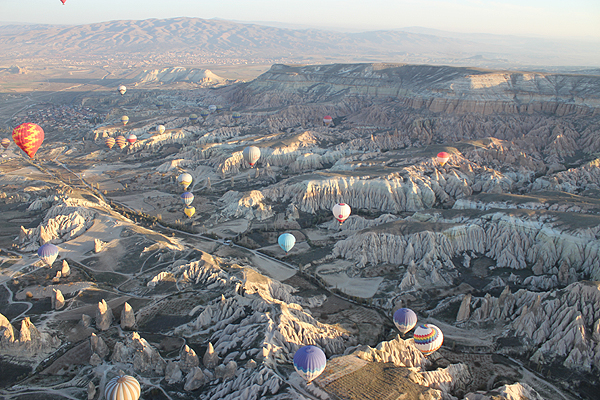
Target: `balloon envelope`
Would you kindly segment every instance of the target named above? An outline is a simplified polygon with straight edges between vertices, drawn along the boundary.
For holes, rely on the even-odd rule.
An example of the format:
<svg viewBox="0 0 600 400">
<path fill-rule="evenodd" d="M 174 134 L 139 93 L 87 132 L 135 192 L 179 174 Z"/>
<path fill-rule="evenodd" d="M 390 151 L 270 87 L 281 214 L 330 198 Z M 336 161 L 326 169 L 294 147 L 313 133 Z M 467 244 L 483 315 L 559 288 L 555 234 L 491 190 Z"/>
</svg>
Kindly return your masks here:
<svg viewBox="0 0 600 400">
<path fill-rule="evenodd" d="M 67 0 L 60 0 L 63 5 L 65 5 L 66 1 Z"/>
<path fill-rule="evenodd" d="M 22 123 L 13 130 L 12 137 L 15 144 L 19 147 L 32 159 L 44 140 L 44 132 L 41 127 L 33 123 Z"/>
<path fill-rule="evenodd" d="M 3 138 L 1 142 L 2 147 L 6 148 L 5 149 L 9 147 L 10 143 L 10 140 L 7 138 Z"/>
<path fill-rule="evenodd" d="M 241 118 L 241 114 L 238 112 L 233 112 L 232 114 L 232 118 L 236 120 L 240 119 Z"/>
<path fill-rule="evenodd" d="M 394 323 L 399 331 L 403 334 L 405 334 L 416 326 L 417 320 L 417 315 L 411 309 L 405 308 L 400 308 L 394 313 L 393 317 Z"/>
<path fill-rule="evenodd" d="M 184 211 L 185 215 L 189 217 L 190 219 L 195 213 L 195 207 L 185 207 Z"/>
<path fill-rule="evenodd" d="M 195 114 L 190 114 L 189 119 L 191 120 L 189 121 L 195 122 L 198 118 L 199 117 Z"/>
<path fill-rule="evenodd" d="M 187 189 L 192 182 L 193 180 L 192 176 L 188 173 L 184 173 L 180 175 L 177 178 L 178 183 L 182 185 L 184 188 L 184 190 L 188 190 Z"/>
<path fill-rule="evenodd" d="M 310 382 L 320 375 L 324 370 L 326 366 L 326 357 L 324 352 L 318 347 L 310 345 L 311 346 L 305 346 L 299 349 L 295 354 L 293 360 L 295 369 L 302 378 L 309 382 Z"/>
<path fill-rule="evenodd" d="M 127 138 L 127 142 L 132 145 L 137 141 L 137 136 L 133 134 L 130 134 Z"/>
<path fill-rule="evenodd" d="M 158 125 L 157 128 L 157 132 L 160 134 L 164 133 L 166 129 L 165 126 L 161 125 Z"/>
<path fill-rule="evenodd" d="M 188 206 L 190 206 L 194 199 L 194 195 L 192 193 L 188 192 L 184 192 L 181 196 L 182 201 Z"/>
<path fill-rule="evenodd" d="M 217 106 L 215 105 L 209 105 L 208 110 L 211 113 L 215 112 L 217 110 Z"/>
<path fill-rule="evenodd" d="M 105 389 L 105 396 L 106 400 L 138 400 L 140 396 L 141 392 L 140 384 L 134 377 L 126 375 L 119 376 L 116 376 L 107 383 Z"/>
<path fill-rule="evenodd" d="M 127 144 L 126 138 L 124 136 L 120 135 L 115 140 L 115 141 L 117 145 L 120 149 L 123 149 Z"/>
<path fill-rule="evenodd" d="M 59 252 L 59 248 L 53 244 L 49 243 L 46 243 L 39 248 L 37 253 L 40 258 L 50 267 L 52 266 L 57 257 Z"/>
<path fill-rule="evenodd" d="M 124 126 L 129 122 L 129 117 L 127 116 L 122 116 L 121 118 L 121 122 L 122 122 Z"/>
<path fill-rule="evenodd" d="M 441 347 L 443 342 L 443 334 L 441 330 L 436 326 L 432 324 L 425 324 L 418 326 L 414 333 L 414 343 L 418 350 L 419 350 L 426 356 L 430 355 Z"/>
<path fill-rule="evenodd" d="M 110 150 L 114 146 L 116 142 L 115 138 L 111 137 L 107 137 L 105 140 L 105 144 L 109 147 Z"/>
<path fill-rule="evenodd" d="M 118 92 L 123 96 L 126 91 L 126 87 L 124 85 L 120 85 L 117 90 L 118 90 Z"/>
<path fill-rule="evenodd" d="M 205 121 L 207 117 L 208 117 L 209 113 L 208 111 L 204 110 L 203 109 L 200 113 L 200 115 Z"/>
<path fill-rule="evenodd" d="M 344 203 L 338 203 L 340 204 L 336 204 L 332 209 L 332 212 L 334 216 L 340 223 L 340 224 L 344 222 L 350 215 L 351 214 L 351 210 L 350 206 Z"/>
<path fill-rule="evenodd" d="M 332 117 L 327 115 L 323 119 L 324 124 L 327 126 L 329 126 L 332 122 Z"/>
<path fill-rule="evenodd" d="M 246 147 L 243 151 L 243 156 L 246 161 L 252 166 L 257 162 L 260 157 L 260 150 L 258 147 L 252 146 L 248 146 L 250 147 Z"/>
<path fill-rule="evenodd" d="M 450 158 L 450 154 L 449 154 L 445 152 L 441 152 L 437 154 L 437 161 L 441 164 L 439 165 L 444 166 Z"/>
<path fill-rule="evenodd" d="M 216 112 L 218 113 L 222 112 L 223 108 L 223 106 L 221 105 L 217 105 L 216 108 Z"/>
<path fill-rule="evenodd" d="M 280 235 L 278 239 L 278 243 L 281 248 L 287 253 L 288 252 L 294 247 L 296 240 L 295 236 L 289 233 L 285 233 L 281 235 Z"/>
</svg>

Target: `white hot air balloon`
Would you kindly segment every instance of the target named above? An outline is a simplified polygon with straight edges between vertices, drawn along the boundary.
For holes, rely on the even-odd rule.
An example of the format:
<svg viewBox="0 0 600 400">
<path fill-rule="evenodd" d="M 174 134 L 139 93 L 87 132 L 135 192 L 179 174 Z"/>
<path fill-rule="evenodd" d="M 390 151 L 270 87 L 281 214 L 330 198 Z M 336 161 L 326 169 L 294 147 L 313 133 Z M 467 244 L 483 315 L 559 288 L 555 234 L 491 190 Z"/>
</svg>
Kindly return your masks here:
<svg viewBox="0 0 600 400">
<path fill-rule="evenodd" d="M 122 85 L 120 85 L 117 90 L 118 90 L 118 92 L 122 95 L 124 95 L 126 91 L 126 86 Z"/>
<path fill-rule="evenodd" d="M 259 148 L 254 146 L 248 146 L 250 147 L 246 147 L 243 151 L 243 156 L 245 160 L 249 163 L 251 167 L 254 166 L 260 157 L 261 153 Z"/>
<path fill-rule="evenodd" d="M 193 178 L 191 174 L 187 173 L 183 173 L 179 175 L 177 179 L 178 183 L 183 186 L 184 190 L 188 191 L 187 190 L 187 189 L 191 184 L 193 180 Z"/>
<path fill-rule="evenodd" d="M 164 125 L 158 125 L 157 128 L 157 132 L 160 134 L 164 133 L 166 129 Z"/>
<path fill-rule="evenodd" d="M 436 326 L 432 324 L 423 324 L 416 328 L 413 337 L 415 346 L 418 350 L 422 352 L 424 356 L 427 356 L 438 350 L 442 346 L 444 337 L 442 331 Z"/>
<path fill-rule="evenodd" d="M 134 377 L 126 375 L 119 376 L 116 376 L 107 383 L 105 389 L 105 398 L 108 400 L 138 400 L 141 394 L 141 390 L 139 382 Z"/>
<path fill-rule="evenodd" d="M 350 206 L 344 203 L 340 203 L 336 205 L 332 208 L 332 212 L 334 216 L 340 223 L 341 224 L 349 217 L 351 213 L 351 209 Z"/>
</svg>

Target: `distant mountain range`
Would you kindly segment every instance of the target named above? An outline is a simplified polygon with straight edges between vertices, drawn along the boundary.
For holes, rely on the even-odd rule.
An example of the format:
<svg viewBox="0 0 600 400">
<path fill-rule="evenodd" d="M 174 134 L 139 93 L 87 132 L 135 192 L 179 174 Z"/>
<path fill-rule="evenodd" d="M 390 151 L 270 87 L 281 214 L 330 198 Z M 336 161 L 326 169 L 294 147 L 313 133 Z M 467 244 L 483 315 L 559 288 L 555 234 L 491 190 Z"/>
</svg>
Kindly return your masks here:
<svg viewBox="0 0 600 400">
<path fill-rule="evenodd" d="M 187 52 L 250 60 L 257 57 L 284 59 L 293 62 L 330 62 L 334 61 L 361 62 L 365 61 L 443 63 L 494 67 L 527 66 L 600 66 L 600 53 L 596 42 L 566 42 L 495 35 L 448 34 L 441 31 L 425 31 L 421 28 L 407 28 L 413 32 L 392 30 L 351 33 L 313 29 L 287 29 L 269 26 L 238 23 L 224 20 L 191 18 L 174 18 L 133 21 L 112 21 L 78 26 L 0 24 L 0 57 L 4 59 L 20 57 L 82 57 L 126 53 L 133 56 L 171 52 Z"/>
</svg>

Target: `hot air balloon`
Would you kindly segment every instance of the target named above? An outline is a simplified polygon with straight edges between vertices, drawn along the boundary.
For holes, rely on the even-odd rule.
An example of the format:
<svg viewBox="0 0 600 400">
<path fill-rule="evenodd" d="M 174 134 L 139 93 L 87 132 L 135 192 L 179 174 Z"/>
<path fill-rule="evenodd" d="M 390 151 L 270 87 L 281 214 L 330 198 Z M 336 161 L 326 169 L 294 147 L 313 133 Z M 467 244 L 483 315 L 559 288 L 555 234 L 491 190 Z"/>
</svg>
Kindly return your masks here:
<svg viewBox="0 0 600 400">
<path fill-rule="evenodd" d="M 289 233 L 285 233 L 281 235 L 280 235 L 278 239 L 278 243 L 281 248 L 286 252 L 286 254 L 294 247 L 296 240 L 295 236 Z"/>
<path fill-rule="evenodd" d="M 57 257 L 59 252 L 59 248 L 53 244 L 49 243 L 46 243 L 39 248 L 37 253 L 40 258 L 49 266 L 47 267 L 52 267 L 52 263 L 53 264 Z"/>
<path fill-rule="evenodd" d="M 223 110 L 223 106 L 221 105 L 216 105 L 216 109 L 215 109 L 217 113 L 221 113 Z"/>
<path fill-rule="evenodd" d="M 192 182 L 193 180 L 192 176 L 188 173 L 184 173 L 180 175 L 177 178 L 178 183 L 182 185 L 184 188 L 184 190 L 188 190 L 187 189 Z"/>
<path fill-rule="evenodd" d="M 186 206 L 190 206 L 194 199 L 194 195 L 191 193 L 186 191 L 180 196 L 182 200 Z"/>
<path fill-rule="evenodd" d="M 209 115 L 209 112 L 205 110 L 201 110 L 203 111 L 200 111 L 200 116 L 204 119 L 202 120 L 206 121 L 206 119 Z"/>
<path fill-rule="evenodd" d="M 162 101 L 157 101 L 156 104 L 157 108 L 161 109 L 164 105 L 164 102 Z"/>
<path fill-rule="evenodd" d="M 106 400 L 138 400 L 141 394 L 141 390 L 139 382 L 134 377 L 126 375 L 119 376 L 116 376 L 107 383 L 105 389 L 105 396 Z"/>
<path fill-rule="evenodd" d="M 260 157 L 260 150 L 258 147 L 252 146 L 248 146 L 250 147 L 246 147 L 243 151 L 243 156 L 245 160 L 249 163 L 251 167 L 255 164 Z"/>
<path fill-rule="evenodd" d="M 198 115 L 194 114 L 190 114 L 189 119 L 191 120 L 189 121 L 196 122 L 198 118 Z"/>
<path fill-rule="evenodd" d="M 158 125 L 157 128 L 157 132 L 160 134 L 164 133 L 166 129 L 164 125 Z"/>
<path fill-rule="evenodd" d="M 127 116 L 122 116 L 121 119 L 121 121 L 125 127 L 129 121 L 129 117 Z"/>
<path fill-rule="evenodd" d="M 131 145 L 133 145 L 137 140 L 137 136 L 134 134 L 130 134 L 127 138 L 127 142 Z"/>
<path fill-rule="evenodd" d="M 116 143 L 119 148 L 122 149 L 127 146 L 127 141 L 125 137 L 121 135 L 119 135 L 115 140 Z"/>
<path fill-rule="evenodd" d="M 7 149 L 8 148 L 10 144 L 10 140 L 7 138 L 3 138 L 1 142 L 0 143 L 4 149 Z"/>
<path fill-rule="evenodd" d="M 209 105 L 208 110 L 211 113 L 215 113 L 213 112 L 217 111 L 217 106 L 215 105 Z"/>
<path fill-rule="evenodd" d="M 195 213 L 195 208 L 193 207 L 188 207 L 190 206 L 186 207 L 185 207 L 184 211 L 185 215 L 189 217 L 190 219 Z"/>
<path fill-rule="evenodd" d="M 441 166 L 444 166 L 446 164 L 450 157 L 450 154 L 449 154 L 445 152 L 441 152 L 437 154 L 437 161 L 439 162 Z"/>
<path fill-rule="evenodd" d="M 44 140 L 44 132 L 41 127 L 33 123 L 22 123 L 13 130 L 12 137 L 15 144 L 19 147 L 31 158 L 33 158 Z"/>
<path fill-rule="evenodd" d="M 422 352 L 424 356 L 428 356 L 437 350 L 442 346 L 443 340 L 443 334 L 441 330 L 436 326 L 432 324 L 423 324 L 416 328 L 414 335 L 414 343 L 418 350 Z"/>
<path fill-rule="evenodd" d="M 331 116 L 328 115 L 323 118 L 323 123 L 326 125 L 324 126 L 329 126 L 332 122 L 333 120 Z"/>
<path fill-rule="evenodd" d="M 399 331 L 404 335 L 409 331 L 414 328 L 417 322 L 417 316 L 413 310 L 406 308 L 401 308 L 396 310 L 393 315 L 393 319 L 394 323 Z"/>
<path fill-rule="evenodd" d="M 324 352 L 320 348 L 310 345 L 301 348 L 295 353 L 293 358 L 294 366 L 298 374 L 309 383 L 320 375 L 324 370 L 326 366 L 326 357 Z"/>
<path fill-rule="evenodd" d="M 126 91 L 126 87 L 124 85 L 120 85 L 117 90 L 121 95 L 124 95 Z"/>
<path fill-rule="evenodd" d="M 233 112 L 232 115 L 232 117 L 237 124 L 241 118 L 241 114 L 238 112 Z"/>
<path fill-rule="evenodd" d="M 105 144 L 110 148 L 108 149 L 112 149 L 112 148 L 115 144 L 116 143 L 115 138 L 111 137 L 107 137 L 105 140 Z"/>
<path fill-rule="evenodd" d="M 66 1 L 67 0 L 60 0 L 63 5 L 65 5 Z"/>
<path fill-rule="evenodd" d="M 340 204 L 336 204 L 332 209 L 332 212 L 334 216 L 340 223 L 340 224 L 344 222 L 350 215 L 351 214 L 351 210 L 350 206 L 344 203 L 338 203 Z"/>
</svg>

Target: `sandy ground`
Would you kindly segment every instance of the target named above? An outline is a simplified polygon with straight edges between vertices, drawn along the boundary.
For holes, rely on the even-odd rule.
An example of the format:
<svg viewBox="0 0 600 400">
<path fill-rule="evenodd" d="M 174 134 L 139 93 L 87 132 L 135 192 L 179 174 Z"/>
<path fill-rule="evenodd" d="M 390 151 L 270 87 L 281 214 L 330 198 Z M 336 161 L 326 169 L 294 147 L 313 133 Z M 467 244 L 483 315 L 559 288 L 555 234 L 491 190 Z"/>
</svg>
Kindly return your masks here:
<svg viewBox="0 0 600 400">
<path fill-rule="evenodd" d="M 112 197 L 113 200 L 123 203 L 132 208 L 136 210 L 152 211 L 157 210 L 152 205 L 145 202 L 145 199 L 152 197 L 153 198 L 164 198 L 173 199 L 177 196 L 172 194 L 163 192 L 157 190 L 153 190 L 146 193 L 142 196 L 140 194 L 136 194 L 118 197 Z"/>
<path fill-rule="evenodd" d="M 257 250 L 265 252 L 274 256 L 275 257 L 284 257 L 286 254 L 281 247 L 277 244 L 269 246 L 263 247 Z M 307 242 L 297 242 L 291 250 L 287 254 L 288 256 L 292 256 L 296 254 L 300 254 L 310 250 L 311 249 Z"/>
<path fill-rule="evenodd" d="M 334 232 L 326 230 L 318 229 L 303 229 L 302 232 L 312 241 L 322 241 L 329 240 L 333 233 Z"/>
<path fill-rule="evenodd" d="M 52 297 L 53 293 L 53 289 L 59 290 L 64 294 L 62 295 L 67 295 L 78 292 L 78 291 L 87 289 L 93 286 L 94 284 L 90 282 L 77 282 L 70 284 L 60 284 L 44 286 L 44 287 L 37 285 L 24 288 L 15 294 L 15 298 L 18 300 L 26 300 L 26 292 L 31 292 L 34 299 L 40 299 L 50 297 Z"/>
<path fill-rule="evenodd" d="M 335 287 L 349 295 L 364 298 L 370 298 L 374 296 L 383 280 L 383 277 L 366 278 L 350 277 L 343 271 L 348 267 L 353 265 L 353 263 L 343 260 L 337 260 L 332 263 L 323 264 L 317 267 L 316 271 L 319 275 L 331 287 Z"/>
<path fill-rule="evenodd" d="M 224 223 L 213 226 L 210 230 L 221 238 L 231 238 L 236 236 L 237 234 L 245 232 L 248 228 L 250 224 L 249 220 L 243 219 L 238 219 L 236 220 L 228 221 Z"/>
</svg>

